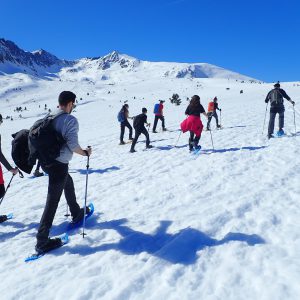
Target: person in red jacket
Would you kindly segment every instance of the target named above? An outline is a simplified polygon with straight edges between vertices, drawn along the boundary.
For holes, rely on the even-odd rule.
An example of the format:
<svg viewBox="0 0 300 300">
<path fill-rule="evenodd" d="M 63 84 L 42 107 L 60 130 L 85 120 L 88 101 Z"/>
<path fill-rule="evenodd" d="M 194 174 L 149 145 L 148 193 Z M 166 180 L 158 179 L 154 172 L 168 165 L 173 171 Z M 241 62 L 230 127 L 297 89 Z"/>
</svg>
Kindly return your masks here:
<svg viewBox="0 0 300 300">
<path fill-rule="evenodd" d="M 181 123 L 181 130 L 182 130 L 184 134 L 186 131 L 190 131 L 189 146 L 189 151 L 193 151 L 195 147 L 196 150 L 202 147 L 198 145 L 201 135 L 203 129 L 203 125 L 200 117 L 201 113 L 207 117 L 207 115 L 204 108 L 203 107 L 200 102 L 200 98 L 198 95 L 194 95 L 191 99 L 190 103 L 187 108 L 185 112 L 185 113 L 188 117 Z"/>
<path fill-rule="evenodd" d="M 218 116 L 216 112 L 216 110 L 222 111 L 221 110 L 218 106 L 218 100 L 216 96 L 213 100 L 214 101 L 209 102 L 208 107 L 208 117 L 207 130 L 210 130 L 210 123 L 213 116 L 216 120 L 216 122 L 217 128 L 221 128 L 221 125 L 218 124 Z"/>
<path fill-rule="evenodd" d="M 3 198 L 5 194 L 5 190 L 3 173 L 1 164 L 3 164 L 5 168 L 13 174 L 16 175 L 18 172 L 18 168 L 13 168 L 6 159 L 2 152 L 1 147 L 1 135 L 0 137 L 0 177 L 0 199 L 2 199 Z M 7 220 L 7 216 L 5 215 L 0 215 L 0 223 L 1 223 Z M 3 122 L 3 119 L 1 113 L 0 116 L 0 126 Z"/>
<path fill-rule="evenodd" d="M 154 110 L 155 118 L 152 132 L 157 134 L 156 129 L 158 121 L 159 120 L 163 121 L 162 122 L 162 130 L 165 131 L 166 131 L 165 124 L 165 120 L 163 114 L 163 107 L 164 109 L 163 103 L 166 101 L 162 100 L 159 100 L 159 104 L 156 104 L 154 108 Z"/>
</svg>

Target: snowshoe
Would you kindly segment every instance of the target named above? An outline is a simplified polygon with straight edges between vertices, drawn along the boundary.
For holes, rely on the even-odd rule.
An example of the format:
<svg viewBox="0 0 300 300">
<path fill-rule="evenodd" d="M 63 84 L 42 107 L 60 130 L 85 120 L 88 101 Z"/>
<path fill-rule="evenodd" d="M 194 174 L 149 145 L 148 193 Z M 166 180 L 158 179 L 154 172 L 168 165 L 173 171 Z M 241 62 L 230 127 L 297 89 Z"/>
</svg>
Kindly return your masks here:
<svg viewBox="0 0 300 300">
<path fill-rule="evenodd" d="M 277 136 L 280 137 L 286 134 L 285 133 L 282 129 L 277 132 Z"/>
<path fill-rule="evenodd" d="M 38 243 L 35 247 L 36 253 L 39 255 L 46 253 L 56 248 L 58 248 L 62 246 L 62 242 L 61 238 L 48 238 L 45 242 L 40 244 Z"/>
<path fill-rule="evenodd" d="M 74 224 L 78 223 L 83 220 L 84 214 L 84 208 L 81 208 L 79 214 L 75 217 L 73 217 L 72 222 L 72 224 Z M 89 206 L 87 206 L 86 209 L 86 216 L 89 215 L 90 211 L 91 210 Z"/>
</svg>

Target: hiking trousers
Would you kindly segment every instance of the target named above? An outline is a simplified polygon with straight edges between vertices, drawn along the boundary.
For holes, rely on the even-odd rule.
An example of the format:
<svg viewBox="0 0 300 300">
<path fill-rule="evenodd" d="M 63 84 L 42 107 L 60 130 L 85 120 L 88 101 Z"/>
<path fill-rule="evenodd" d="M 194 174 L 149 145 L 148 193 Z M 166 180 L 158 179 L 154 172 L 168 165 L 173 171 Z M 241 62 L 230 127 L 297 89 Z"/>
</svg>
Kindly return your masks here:
<svg viewBox="0 0 300 300">
<path fill-rule="evenodd" d="M 207 129 L 210 129 L 210 124 L 213 116 L 216 120 L 216 122 L 217 128 L 219 126 L 218 121 L 218 116 L 216 112 L 216 111 L 212 112 L 209 112 L 208 114 L 208 118 Z"/>
<path fill-rule="evenodd" d="M 270 135 L 274 133 L 275 120 L 277 112 L 279 115 L 279 130 L 282 130 L 284 127 L 284 107 L 271 107 L 270 112 L 270 116 L 268 130 L 268 135 Z"/>
<path fill-rule="evenodd" d="M 131 146 L 131 150 L 134 150 L 134 148 L 140 135 L 143 134 L 145 135 L 146 139 L 146 147 L 150 145 L 150 141 L 149 134 L 146 128 L 144 127 L 140 129 L 136 129 L 135 132 L 135 136 L 134 138 Z"/>
<path fill-rule="evenodd" d="M 196 136 L 195 138 L 195 133 L 191 131 L 190 130 L 189 146 L 190 151 L 194 150 L 193 149 L 193 147 L 198 146 L 199 141 L 201 136 Z"/>
<path fill-rule="evenodd" d="M 64 164 L 59 162 L 56 162 L 48 166 L 42 166 L 43 170 L 49 175 L 48 190 L 47 198 L 46 203 L 42 217 L 40 223 L 37 235 L 37 245 L 42 244 L 47 240 L 49 236 L 49 232 L 51 228 L 62 193 L 64 190 L 65 197 L 71 213 L 72 217 L 76 217 L 80 212 L 80 207 L 77 202 L 75 193 L 74 184 L 72 178 L 68 172 L 68 164 Z"/>
<path fill-rule="evenodd" d="M 129 130 L 129 139 L 132 139 L 132 135 L 133 131 L 132 127 L 128 121 L 127 118 L 125 121 L 120 124 L 121 130 L 120 138 L 120 142 L 123 142 L 125 130 L 125 128 L 126 126 Z"/>
<path fill-rule="evenodd" d="M 155 131 L 157 126 L 158 120 L 161 120 L 162 122 L 162 128 L 165 129 L 165 121 L 164 116 L 160 115 L 155 115 L 154 123 L 153 127 L 153 131 Z"/>
</svg>

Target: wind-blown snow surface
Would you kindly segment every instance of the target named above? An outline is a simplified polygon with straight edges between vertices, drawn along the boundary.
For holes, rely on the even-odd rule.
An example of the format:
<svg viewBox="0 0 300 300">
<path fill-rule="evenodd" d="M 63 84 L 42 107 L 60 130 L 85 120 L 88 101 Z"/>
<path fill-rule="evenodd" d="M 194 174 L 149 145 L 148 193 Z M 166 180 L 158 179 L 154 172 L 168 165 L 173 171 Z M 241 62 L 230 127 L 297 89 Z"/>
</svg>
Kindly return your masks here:
<svg viewBox="0 0 300 300">
<path fill-rule="evenodd" d="M 0 78 L 0 107 L 3 117 L 13 115 L 14 121 L 4 120 L 1 130 L 3 152 L 9 159 L 11 134 L 23 128 L 29 128 L 37 118 L 43 115 L 45 102 L 51 108 L 55 108 L 58 94 L 63 90 L 73 90 L 81 98 L 74 114 L 80 122 L 80 139 L 82 147 L 92 145 L 94 151 L 90 162 L 88 200 L 94 202 L 96 212 L 87 224 L 87 236 L 84 240 L 78 231 L 71 233 L 69 244 L 32 263 L 24 263 L 24 258 L 33 252 L 37 227 L 44 208 L 47 189 L 47 177 L 33 179 L 28 175 L 23 179 L 15 178 L 1 207 L 1 214 L 14 212 L 15 218 L 0 225 L 1 298 L 6 299 L 275 299 L 300 299 L 300 261 L 299 180 L 300 164 L 299 135 L 269 141 L 261 134 L 265 110 L 264 97 L 273 85 L 243 83 L 219 79 L 163 79 L 114 83 L 100 81 L 94 84 L 65 81 L 37 81 L 26 76 L 14 75 Z M 165 107 L 166 125 L 170 131 L 149 135 L 155 148 L 146 151 L 142 136 L 134 154 L 129 153 L 129 145 L 119 146 L 119 126 L 116 117 L 123 101 L 128 100 L 131 116 L 138 114 L 145 105 L 148 109 L 149 121 L 153 123 L 153 105 L 157 99 L 167 99 L 176 91 L 183 100 L 182 106 L 174 106 L 167 101 Z M 219 96 L 224 130 L 212 132 L 216 151 L 212 151 L 210 132 L 204 132 L 201 141 L 203 150 L 199 156 L 192 156 L 187 149 L 188 134 L 181 135 L 177 147 L 173 147 L 179 135 L 179 124 L 185 118 L 186 98 L 198 93 L 205 108 L 212 97 Z M 75 154 L 69 169 L 75 183 L 78 200 L 83 205 L 84 197 L 86 159 Z M 54 222 L 52 236 L 64 233 L 68 221 L 65 216 L 66 203 L 63 195 Z M 300 103 L 300 87 L 289 82 L 282 86 L 296 102 Z M 293 114 L 290 104 L 286 102 L 286 133 L 293 133 Z M 16 106 L 28 107 L 20 119 L 13 110 Z M 10 180 L 10 173 L 4 172 L 6 183 Z M 295 119 L 299 122 L 298 112 Z"/>
</svg>

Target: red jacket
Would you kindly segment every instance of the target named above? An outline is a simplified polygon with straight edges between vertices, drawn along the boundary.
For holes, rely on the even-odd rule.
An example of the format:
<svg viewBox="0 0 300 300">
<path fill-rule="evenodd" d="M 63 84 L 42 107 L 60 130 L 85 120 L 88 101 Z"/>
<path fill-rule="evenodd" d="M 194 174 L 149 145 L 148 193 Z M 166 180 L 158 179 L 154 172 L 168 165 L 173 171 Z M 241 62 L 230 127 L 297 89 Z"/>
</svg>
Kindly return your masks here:
<svg viewBox="0 0 300 300">
<path fill-rule="evenodd" d="M 198 137 L 200 137 L 203 129 L 203 125 L 201 120 L 200 117 L 192 115 L 191 115 L 181 123 L 181 129 L 183 133 L 187 132 L 188 131 L 192 131 Z"/>
</svg>

